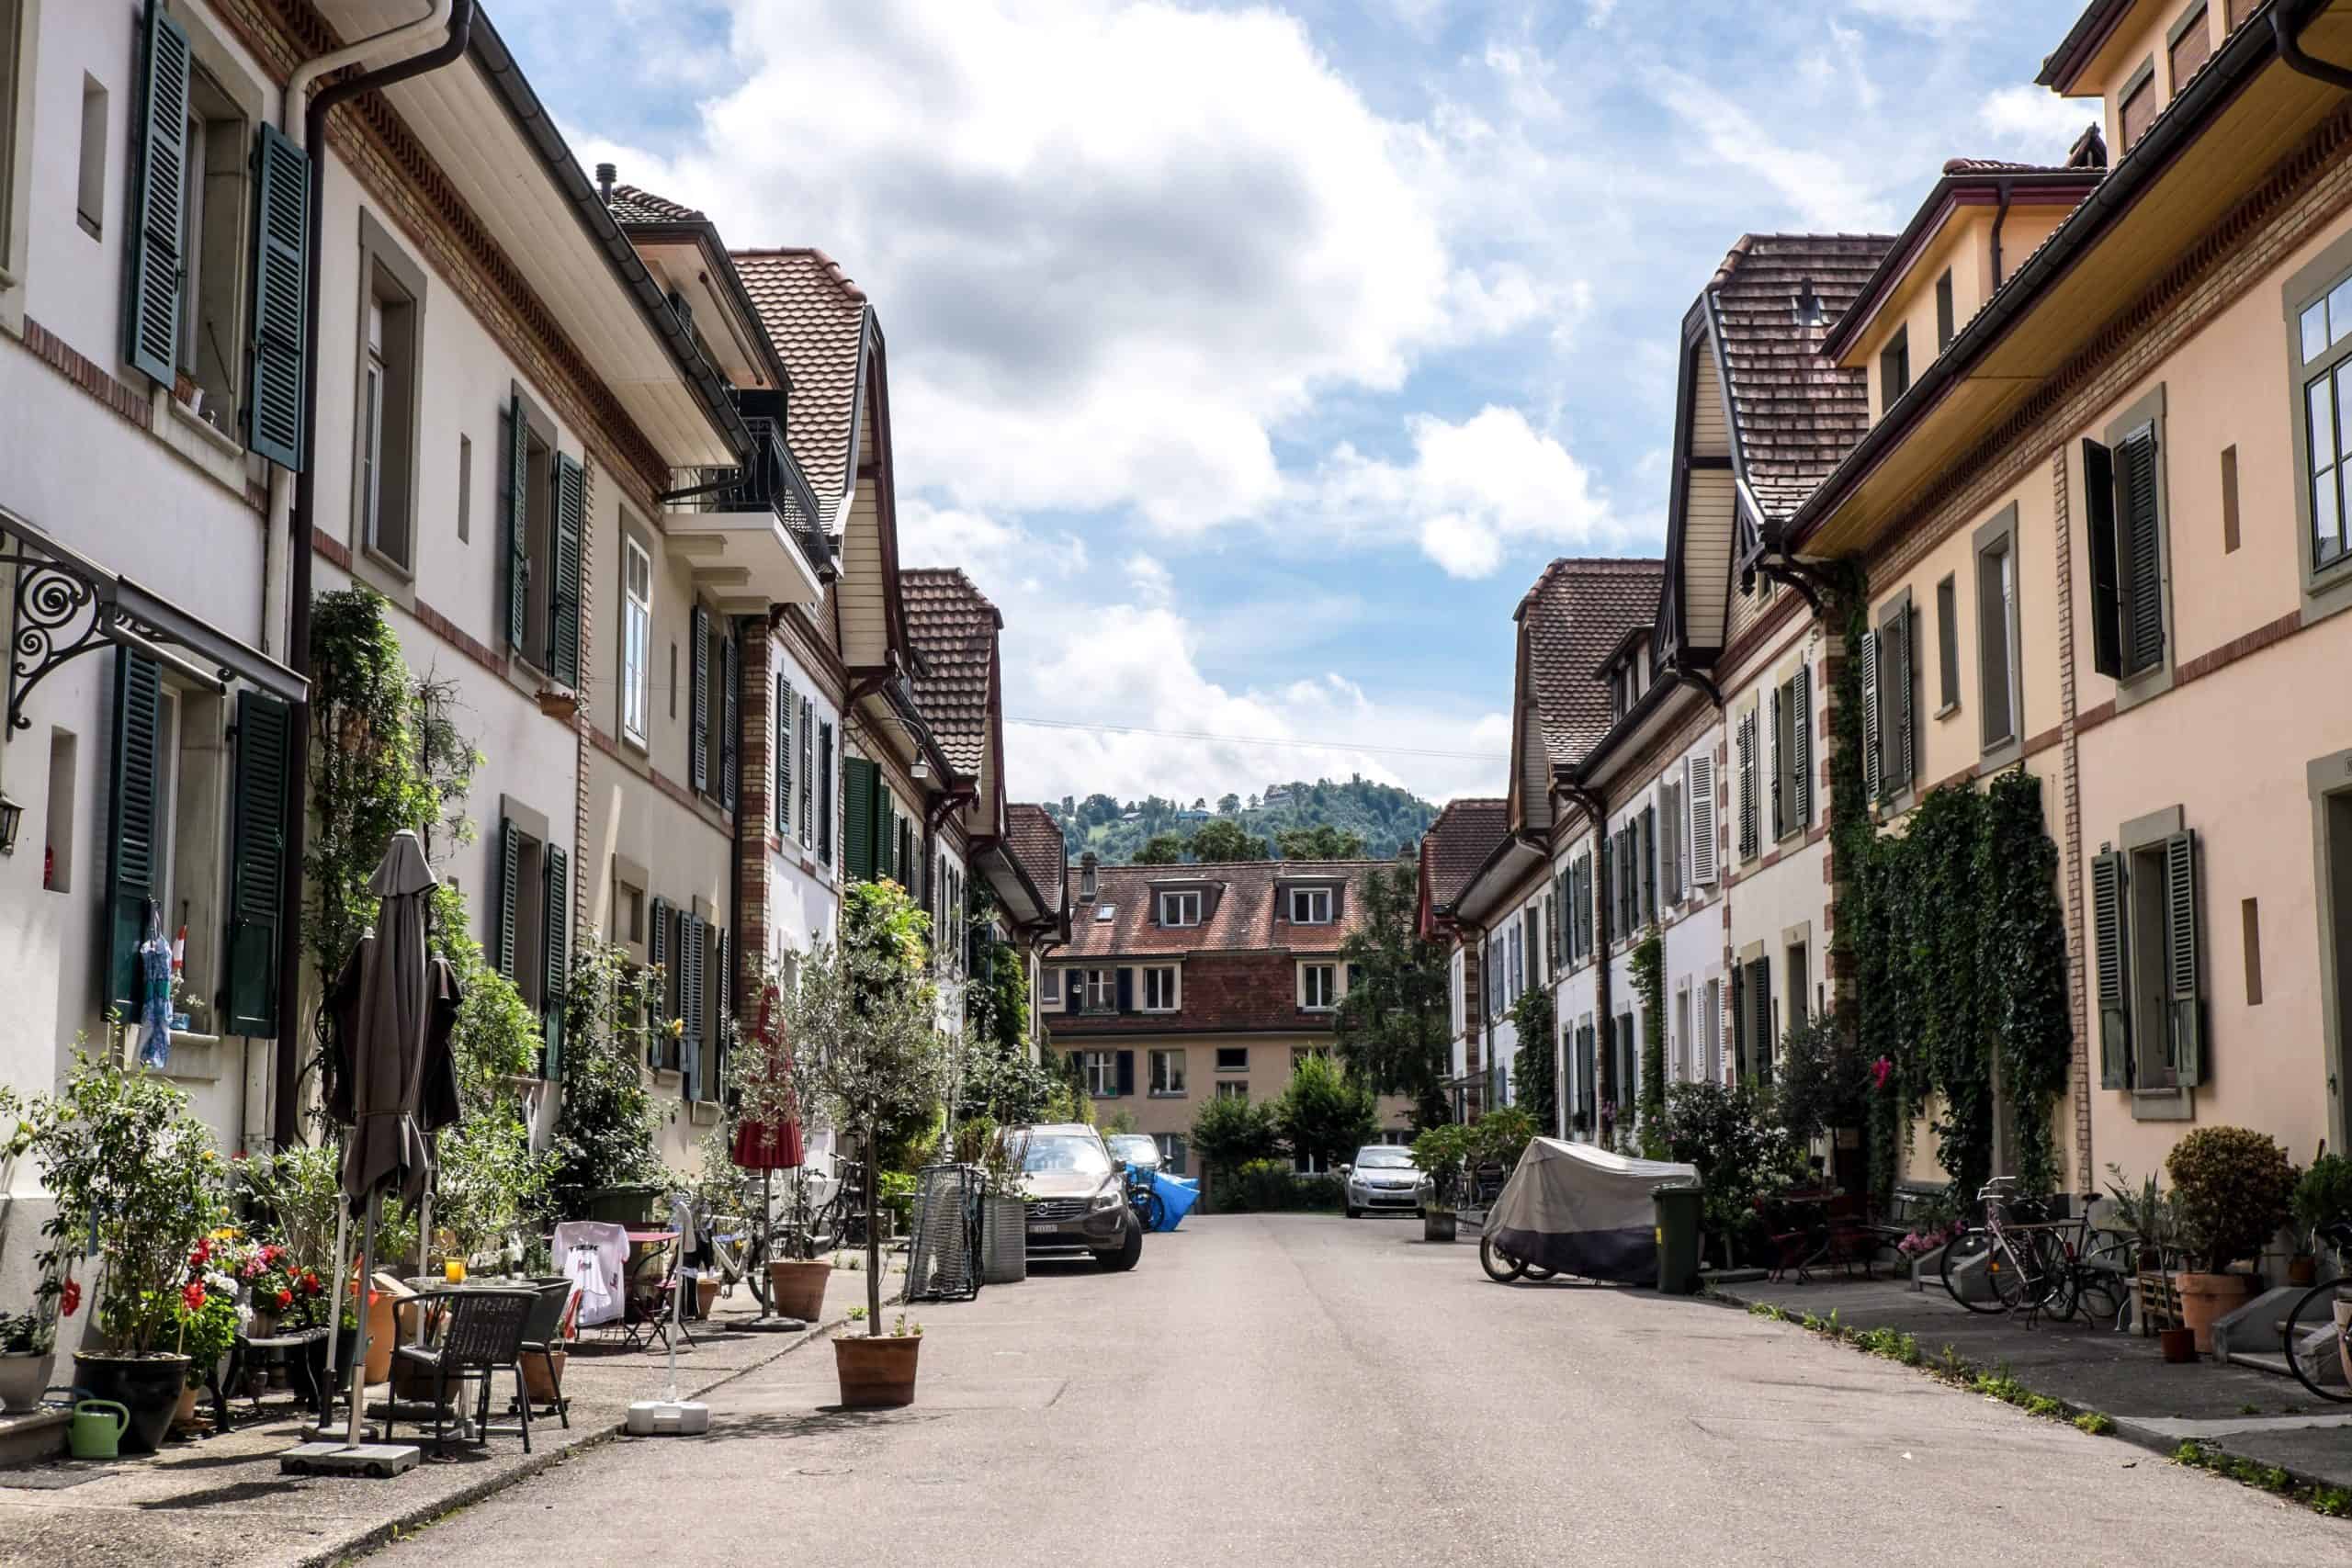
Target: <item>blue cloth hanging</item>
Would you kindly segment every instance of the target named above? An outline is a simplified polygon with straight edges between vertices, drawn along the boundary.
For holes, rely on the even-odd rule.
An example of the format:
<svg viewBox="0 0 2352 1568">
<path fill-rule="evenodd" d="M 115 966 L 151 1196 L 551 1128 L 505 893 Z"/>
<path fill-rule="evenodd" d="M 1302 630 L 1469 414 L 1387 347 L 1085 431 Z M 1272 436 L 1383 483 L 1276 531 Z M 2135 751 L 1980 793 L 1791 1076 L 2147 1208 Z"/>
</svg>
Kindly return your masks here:
<svg viewBox="0 0 2352 1568">
<path fill-rule="evenodd" d="M 171 1040 L 170 1029 L 172 962 L 171 947 L 163 931 L 161 913 L 151 899 L 147 912 L 147 933 L 136 950 L 141 980 L 138 1059 L 143 1066 L 160 1069 L 169 1061 Z"/>
</svg>

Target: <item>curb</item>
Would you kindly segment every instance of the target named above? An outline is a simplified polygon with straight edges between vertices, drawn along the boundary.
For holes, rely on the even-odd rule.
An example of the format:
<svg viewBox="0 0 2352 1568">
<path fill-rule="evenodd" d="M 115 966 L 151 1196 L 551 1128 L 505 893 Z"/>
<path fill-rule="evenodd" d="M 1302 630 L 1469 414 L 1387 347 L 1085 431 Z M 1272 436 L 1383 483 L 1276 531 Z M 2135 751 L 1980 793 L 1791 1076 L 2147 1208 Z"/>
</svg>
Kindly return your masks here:
<svg viewBox="0 0 2352 1568">
<path fill-rule="evenodd" d="M 477 1504 L 510 1487 L 538 1475 L 572 1458 L 593 1451 L 626 1435 L 618 1424 L 565 1446 L 528 1456 L 514 1468 L 483 1479 L 368 1529 L 345 1541 L 320 1549 L 299 1560 L 295 1568 L 334 1568 L 366 1556 L 443 1517 Z M 686 1392 L 684 1397 L 694 1401 L 773 1364 L 812 1343 L 829 1338 L 849 1320 L 845 1313 L 816 1325 L 767 1356 Z"/>
</svg>

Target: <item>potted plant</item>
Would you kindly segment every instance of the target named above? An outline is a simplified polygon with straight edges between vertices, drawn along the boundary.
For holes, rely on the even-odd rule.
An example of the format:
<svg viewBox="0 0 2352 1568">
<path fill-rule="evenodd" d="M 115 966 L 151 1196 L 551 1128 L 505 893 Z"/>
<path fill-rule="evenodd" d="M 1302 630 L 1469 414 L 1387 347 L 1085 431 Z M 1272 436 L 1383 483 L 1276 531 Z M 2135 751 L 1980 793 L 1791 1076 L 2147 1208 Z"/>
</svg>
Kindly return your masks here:
<svg viewBox="0 0 2352 1568">
<path fill-rule="evenodd" d="M 224 1203 L 222 1168 L 207 1128 L 188 1113 L 186 1094 L 166 1080 L 77 1053 L 63 1090 L 20 1106 L 10 1096 L 4 1108 L 19 1112 L 6 1152 L 33 1154 L 56 1212 L 43 1227 L 41 1296 L 69 1314 L 80 1295 L 72 1269 L 87 1254 L 94 1257 L 94 1316 L 106 1348 L 76 1351 L 74 1382 L 94 1397 L 116 1400 L 132 1413 L 120 1446 L 130 1453 L 153 1452 L 167 1429 L 189 1368 L 179 1315 L 191 1256 L 220 1219 Z"/>
<path fill-rule="evenodd" d="M 1411 1146 L 1412 1162 L 1431 1179 L 1432 1195 L 1424 1211 L 1424 1240 L 1431 1242 L 1453 1242 L 1456 1238 L 1456 1210 L 1464 1176 L 1477 1141 L 1471 1126 L 1451 1122 L 1430 1126 L 1419 1134 Z"/>
<path fill-rule="evenodd" d="M 900 1311 L 888 1332 L 835 1338 L 837 1352 L 843 1344 L 856 1348 L 859 1353 L 839 1359 L 840 1404 L 849 1409 L 899 1408 L 912 1404 L 923 1326 Z M 854 1322 L 874 1322 L 865 1308 L 852 1307 L 848 1315 Z"/>
<path fill-rule="evenodd" d="M 16 1314 L 0 1315 L 0 1412 L 24 1412 L 38 1408 L 47 1389 L 54 1359 L 55 1322 L 43 1311 L 37 1309 Z"/>
<path fill-rule="evenodd" d="M 1026 1278 L 1026 1245 L 1025 1161 L 1029 1136 L 1024 1129 L 990 1126 L 980 1161 L 984 1182 L 982 1257 L 984 1284 L 1019 1282 Z"/>
<path fill-rule="evenodd" d="M 2192 1331 L 2198 1351 L 2211 1353 L 2213 1324 L 2245 1301 L 2257 1284 L 2254 1275 L 2229 1272 L 2237 1259 L 2256 1257 L 2289 1219 L 2297 1177 L 2284 1151 L 2270 1136 L 2241 1127 L 2199 1128 L 2183 1137 L 2167 1156 L 2165 1168 L 2173 1182 L 2175 1210 L 2194 1269 L 2175 1275 L 2184 1325 Z"/>
<path fill-rule="evenodd" d="M 190 1258 L 187 1280 L 172 1307 L 177 1335 L 174 1347 L 187 1358 L 186 1373 L 174 1408 L 174 1422 L 183 1427 L 194 1423 L 198 1393 L 229 1353 L 234 1342 L 239 1320 L 233 1279 L 214 1267 L 202 1243 Z"/>
<path fill-rule="evenodd" d="M 851 1137 L 867 1153 L 863 1164 L 865 1211 L 878 1212 L 877 1154 L 888 1132 L 926 1119 L 945 1096 L 951 1074 L 951 1051 L 938 1026 L 938 1004 L 926 952 L 930 920 L 895 883 L 854 884 L 844 898 L 839 942 L 813 942 L 786 1008 L 804 1098 L 837 1132 Z M 835 1336 L 833 1343 L 843 1397 L 876 1382 L 877 1366 L 903 1366 L 908 1398 L 911 1399 L 915 1350 L 908 1337 L 881 1333 L 882 1260 L 879 1225 L 868 1224 L 865 1237 L 868 1334 Z"/>
<path fill-rule="evenodd" d="M 2330 1245 L 2326 1232 L 2352 1222 L 2352 1160 L 2341 1155 L 2322 1153 L 2298 1179 L 2290 1206 L 2302 1261 L 2311 1264 L 2315 1276 L 2316 1256 L 2322 1247 Z M 2338 1257 L 2339 1265 L 2352 1260 Z"/>
<path fill-rule="evenodd" d="M 2154 1172 L 2135 1188 L 2128 1180 L 2119 1165 L 2109 1164 L 2108 1190 L 2117 1225 L 2133 1238 L 2135 1268 L 2144 1272 L 2161 1271 L 2166 1249 L 2178 1244 L 2178 1227 L 2171 1195 L 2163 1191 Z"/>
</svg>

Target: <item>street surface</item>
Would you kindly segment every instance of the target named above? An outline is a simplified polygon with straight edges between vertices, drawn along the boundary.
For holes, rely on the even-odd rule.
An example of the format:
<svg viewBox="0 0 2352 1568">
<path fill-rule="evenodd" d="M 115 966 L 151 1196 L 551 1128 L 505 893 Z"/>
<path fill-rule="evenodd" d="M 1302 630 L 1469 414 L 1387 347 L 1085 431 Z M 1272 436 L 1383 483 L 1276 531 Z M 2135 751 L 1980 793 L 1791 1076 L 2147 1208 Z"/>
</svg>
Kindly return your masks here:
<svg viewBox="0 0 2352 1568">
<path fill-rule="evenodd" d="M 1473 1245 L 1425 1246 L 1412 1220 L 1238 1215 L 1200 1220 L 1149 1242 L 1140 1268 L 1124 1276 L 1074 1265 L 960 1304 L 913 1308 L 926 1329 L 917 1405 L 884 1415 L 836 1414 L 831 1352 L 817 1344 L 718 1392 L 709 1438 L 611 1442 L 424 1531 L 370 1562 L 435 1568 L 457 1562 L 768 1564 L 940 1565 L 1063 1562 L 1398 1568 L 1412 1564 L 1754 1564 L 2352 1561 L 2352 1526 L 1933 1382 L 1924 1375 L 1717 1304 L 1590 1286 L 1496 1286 L 1482 1275 Z"/>
</svg>

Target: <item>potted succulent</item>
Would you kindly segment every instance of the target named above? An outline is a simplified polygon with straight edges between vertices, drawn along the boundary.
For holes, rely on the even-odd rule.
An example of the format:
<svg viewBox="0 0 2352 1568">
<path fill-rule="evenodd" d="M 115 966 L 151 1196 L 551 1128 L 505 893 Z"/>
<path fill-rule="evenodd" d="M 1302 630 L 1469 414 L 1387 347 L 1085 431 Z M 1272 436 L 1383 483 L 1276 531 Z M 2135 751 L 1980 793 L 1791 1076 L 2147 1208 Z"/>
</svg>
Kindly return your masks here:
<svg viewBox="0 0 2352 1568">
<path fill-rule="evenodd" d="M 1413 1163 L 1431 1179 L 1432 1195 L 1424 1211 L 1424 1240 L 1431 1242 L 1453 1242 L 1457 1236 L 1456 1210 L 1467 1165 L 1477 1145 L 1477 1136 L 1471 1126 L 1449 1122 L 1429 1127 L 1418 1135 L 1410 1148 Z"/>
<path fill-rule="evenodd" d="M 55 1321 L 39 1309 L 0 1316 L 0 1412 L 23 1412 L 38 1408 L 47 1389 L 54 1359 Z"/>
<path fill-rule="evenodd" d="M 930 919 L 894 882 L 854 884 L 844 897 L 839 942 L 813 941 L 786 1006 L 804 1101 L 820 1111 L 826 1122 L 869 1152 L 863 1165 L 865 1213 L 878 1212 L 876 1159 L 886 1132 L 929 1116 L 949 1091 L 952 1065 L 951 1047 L 939 1030 L 937 996 L 928 954 Z M 916 1352 L 912 1336 L 882 1334 L 882 1262 L 879 1226 L 868 1224 L 865 1235 L 866 1335 L 841 1334 L 832 1339 L 843 1400 L 902 1369 L 908 1400 L 911 1399 Z"/>
<path fill-rule="evenodd" d="M 2256 1288 L 2256 1276 L 2229 1271 L 2238 1259 L 2256 1257 L 2289 1219 L 2297 1176 L 2283 1149 L 2270 1136 L 2242 1127 L 2199 1128 L 2183 1137 L 2167 1156 L 2165 1168 L 2173 1182 L 2175 1211 L 2194 1267 L 2175 1276 L 2185 1326 L 2190 1328 L 2199 1353 L 2212 1350 L 2212 1324 L 2244 1303 Z"/>
<path fill-rule="evenodd" d="M 94 1316 L 105 1348 L 76 1351 L 74 1382 L 94 1397 L 116 1400 L 131 1412 L 120 1443 L 126 1452 L 153 1452 L 168 1428 L 191 1361 L 181 1344 L 190 1257 L 219 1221 L 224 1205 L 222 1168 L 207 1128 L 188 1113 L 186 1095 L 169 1081 L 78 1053 L 62 1092 L 21 1105 L 11 1095 L 1 1107 L 17 1113 L 6 1154 L 32 1153 L 56 1212 L 43 1227 L 41 1296 L 69 1316 L 81 1297 L 73 1268 L 87 1255 L 93 1258 Z"/>
</svg>

